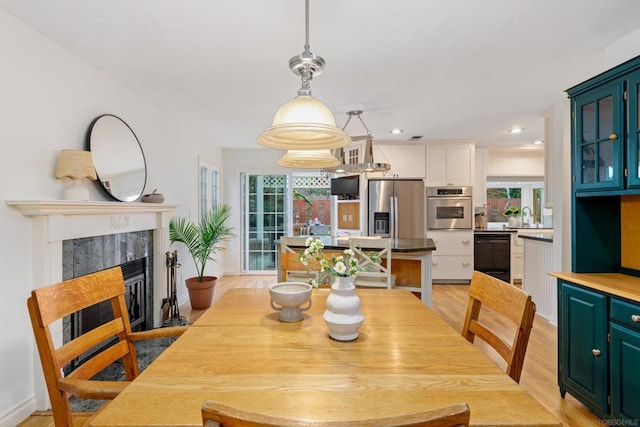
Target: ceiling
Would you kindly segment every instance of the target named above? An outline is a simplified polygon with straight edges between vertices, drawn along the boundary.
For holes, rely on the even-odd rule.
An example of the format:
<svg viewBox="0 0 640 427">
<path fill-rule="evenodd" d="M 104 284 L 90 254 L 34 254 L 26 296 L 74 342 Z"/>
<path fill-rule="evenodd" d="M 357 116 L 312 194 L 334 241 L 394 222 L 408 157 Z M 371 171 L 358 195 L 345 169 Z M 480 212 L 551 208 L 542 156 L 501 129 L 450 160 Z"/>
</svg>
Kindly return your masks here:
<svg viewBox="0 0 640 427">
<path fill-rule="evenodd" d="M 543 123 L 540 114 L 565 99 L 564 90 L 602 71 L 604 47 L 640 28 L 640 0 L 386 0 L 310 0 L 310 49 L 328 62 L 324 72 L 311 82 L 312 94 L 331 108 L 340 127 L 346 122 L 346 112 L 359 108 L 376 141 L 405 141 L 417 136 L 425 140 L 476 140 L 479 147 L 519 147 L 543 138 Z M 305 50 L 304 0 L 0 0 L 0 7 L 154 103 L 204 124 L 217 145 L 230 148 L 259 148 L 254 138 L 269 125 L 278 106 L 295 96 L 301 81 L 288 68 L 289 59 Z M 347 126 L 348 135 L 361 135 L 365 131 L 357 121 Z M 505 131 L 515 125 L 526 128 L 520 135 L 510 135 Z M 405 131 L 398 136 L 390 135 L 389 130 L 398 127 Z"/>
</svg>

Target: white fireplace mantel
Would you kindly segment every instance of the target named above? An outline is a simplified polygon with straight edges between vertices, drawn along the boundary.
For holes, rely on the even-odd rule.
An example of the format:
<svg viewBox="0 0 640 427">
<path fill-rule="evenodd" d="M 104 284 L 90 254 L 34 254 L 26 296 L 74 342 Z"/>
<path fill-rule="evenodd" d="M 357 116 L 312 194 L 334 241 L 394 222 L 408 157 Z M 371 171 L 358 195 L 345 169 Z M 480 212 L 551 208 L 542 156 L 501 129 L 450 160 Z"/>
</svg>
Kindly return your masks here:
<svg viewBox="0 0 640 427">
<path fill-rule="evenodd" d="M 148 203 L 135 203 L 96 201 L 73 201 L 11 200 L 4 203 L 21 211 L 23 215 L 32 219 L 32 289 L 60 282 L 63 278 L 63 241 L 73 239 L 147 230 L 153 230 L 154 281 L 153 324 L 158 327 L 161 322 L 161 305 L 164 289 L 162 285 L 166 267 L 158 260 L 164 260 L 169 247 L 168 224 L 176 205 Z M 34 387 L 37 409 L 46 409 L 48 400 L 39 358 L 36 353 L 34 368 Z M 51 329 L 53 339 L 59 344 L 62 344 L 62 323 Z"/>
</svg>

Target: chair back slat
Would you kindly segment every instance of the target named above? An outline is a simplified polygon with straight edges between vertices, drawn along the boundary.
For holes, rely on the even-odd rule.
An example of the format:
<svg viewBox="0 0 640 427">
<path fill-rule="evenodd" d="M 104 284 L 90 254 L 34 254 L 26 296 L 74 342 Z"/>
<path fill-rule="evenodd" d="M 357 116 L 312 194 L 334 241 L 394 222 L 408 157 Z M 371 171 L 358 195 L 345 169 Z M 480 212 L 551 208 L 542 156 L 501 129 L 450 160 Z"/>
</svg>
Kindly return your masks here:
<svg viewBox="0 0 640 427">
<path fill-rule="evenodd" d="M 253 413 L 212 401 L 205 401 L 202 406 L 203 427 L 210 427 L 216 426 L 223 427 L 350 427 L 354 426 L 363 427 L 465 427 L 469 426 L 470 412 L 468 405 L 461 403 L 442 408 L 431 409 L 416 413 L 373 419 L 358 419 L 331 421 L 319 421 L 307 419 L 288 418 L 274 415 Z"/>
<path fill-rule="evenodd" d="M 116 361 L 130 354 L 127 342 L 125 341 L 119 341 L 111 346 L 97 353 L 85 361 L 77 368 L 68 374 L 65 378 L 78 379 L 89 379 Z"/>
<path fill-rule="evenodd" d="M 469 289 L 469 300 L 462 330 L 462 335 L 469 341 L 473 343 L 476 336 L 480 338 L 494 348 L 507 364 L 506 373 L 517 382 L 519 382 L 530 335 L 536 311 L 536 307 L 530 296 L 520 289 L 502 280 L 474 270 Z M 509 321 L 513 327 L 513 340 L 509 343 L 491 328 L 485 320 L 480 318 L 481 309 L 484 305 Z"/>
<path fill-rule="evenodd" d="M 125 290 L 122 272 L 119 267 L 109 269 L 98 272 L 101 274 L 92 274 L 72 279 L 56 284 L 39 288 L 33 291 L 32 296 L 37 304 L 41 326 L 46 326 L 57 320 L 91 306 L 101 301 L 105 301 L 124 294 Z"/>
<path fill-rule="evenodd" d="M 113 339 L 118 334 L 124 331 L 124 325 L 121 318 L 116 318 L 95 328 L 88 332 L 59 347 L 56 352 L 57 361 L 62 366 L 66 365 L 76 358 L 80 356 L 89 349 L 96 347 Z"/>
</svg>

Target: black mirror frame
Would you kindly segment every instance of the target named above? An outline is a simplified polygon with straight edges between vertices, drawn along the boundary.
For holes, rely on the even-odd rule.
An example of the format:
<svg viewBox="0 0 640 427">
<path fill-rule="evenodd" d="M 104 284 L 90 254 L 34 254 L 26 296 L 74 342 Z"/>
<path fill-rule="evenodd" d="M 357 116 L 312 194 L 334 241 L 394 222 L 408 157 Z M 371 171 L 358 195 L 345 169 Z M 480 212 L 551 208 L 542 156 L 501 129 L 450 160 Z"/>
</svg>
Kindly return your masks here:
<svg viewBox="0 0 640 427">
<path fill-rule="evenodd" d="M 123 123 L 130 131 L 138 145 L 143 161 L 145 174 L 144 175 L 144 181 L 140 190 L 140 193 L 136 199 L 132 201 L 123 200 L 117 197 L 107 188 L 105 186 L 100 178 L 100 171 L 96 168 L 97 182 L 103 193 L 110 198 L 117 201 L 128 203 L 139 201 L 143 194 L 146 186 L 148 172 L 147 171 L 146 158 L 140 142 L 132 128 L 121 118 L 113 114 L 102 114 L 92 120 L 88 128 L 85 139 L 85 149 L 91 152 L 91 138 L 93 129 L 96 123 L 103 117 L 112 117 Z"/>
</svg>

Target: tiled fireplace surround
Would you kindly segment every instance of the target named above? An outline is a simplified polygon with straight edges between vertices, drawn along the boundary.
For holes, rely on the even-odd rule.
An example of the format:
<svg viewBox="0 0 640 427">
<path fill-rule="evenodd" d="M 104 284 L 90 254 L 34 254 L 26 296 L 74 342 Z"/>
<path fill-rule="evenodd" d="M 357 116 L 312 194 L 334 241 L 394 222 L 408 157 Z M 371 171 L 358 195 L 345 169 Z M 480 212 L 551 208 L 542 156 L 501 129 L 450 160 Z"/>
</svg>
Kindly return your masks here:
<svg viewBox="0 0 640 427">
<path fill-rule="evenodd" d="M 165 268 L 164 264 L 165 254 L 169 249 L 168 234 L 168 222 L 176 205 L 145 203 L 51 201 L 6 201 L 7 204 L 20 210 L 25 216 L 32 218 L 32 235 L 33 289 L 59 282 L 69 277 L 69 262 L 63 262 L 73 244 L 68 241 L 99 236 L 104 236 L 100 239 L 88 239 L 108 250 L 104 254 L 107 264 L 117 265 L 123 262 L 138 258 L 147 253 L 148 271 L 152 281 L 153 293 L 149 314 L 153 316 L 153 326 L 159 326 L 161 322 L 161 303 L 166 291 L 164 286 Z M 39 356 L 34 345 L 34 388 L 36 409 L 43 410 L 49 406 Z M 52 337 L 59 343 L 63 343 L 63 327 L 61 321 L 52 328 Z M 118 248 L 113 246 L 114 252 L 121 252 L 116 263 L 114 253 L 110 253 L 109 244 L 119 240 Z"/>
</svg>

